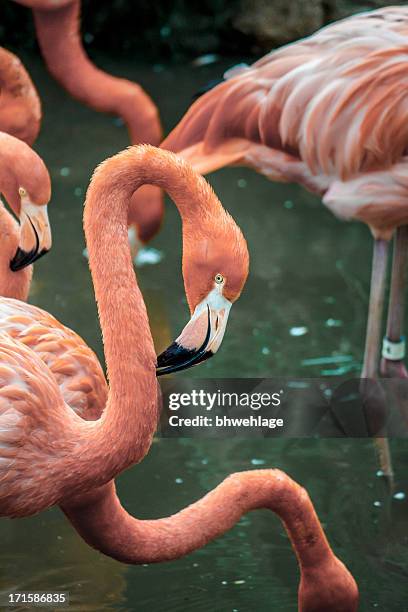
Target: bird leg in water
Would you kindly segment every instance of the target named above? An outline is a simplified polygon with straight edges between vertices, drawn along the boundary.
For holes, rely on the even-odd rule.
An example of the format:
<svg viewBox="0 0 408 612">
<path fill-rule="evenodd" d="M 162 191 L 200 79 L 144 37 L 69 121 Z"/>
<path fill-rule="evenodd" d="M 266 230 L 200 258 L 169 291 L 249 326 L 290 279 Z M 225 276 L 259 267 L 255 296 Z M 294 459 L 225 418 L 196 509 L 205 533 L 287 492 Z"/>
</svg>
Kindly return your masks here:
<svg viewBox="0 0 408 612">
<path fill-rule="evenodd" d="M 408 266 L 408 225 L 398 227 L 395 239 L 392 269 L 392 274 L 390 295 L 386 336 L 384 340 L 381 367 L 381 372 L 383 376 L 393 378 L 399 378 L 408 379 L 408 373 L 403 361 L 405 354 L 405 339 L 403 334 L 404 318 L 405 296 Z"/>
<path fill-rule="evenodd" d="M 390 389 L 392 393 L 391 402 L 394 409 L 398 408 L 408 427 L 408 403 L 407 398 L 408 380 L 408 373 L 404 363 L 405 351 L 405 338 L 403 334 L 404 319 L 405 296 L 408 267 L 408 225 L 398 227 L 395 238 L 389 306 L 386 337 L 384 337 L 381 366 L 381 373 L 385 377 L 394 379 Z"/>
<path fill-rule="evenodd" d="M 364 406 L 368 428 L 371 435 L 377 435 L 383 428 L 385 417 L 385 410 L 383 398 L 383 394 L 375 382 L 378 378 L 378 370 L 380 355 L 380 349 L 381 329 L 384 301 L 388 253 L 388 242 L 384 240 L 375 240 L 374 246 L 368 318 L 364 359 L 362 374 L 361 391 L 364 401 Z M 379 455 L 381 471 L 392 486 L 393 478 L 393 470 L 388 441 L 385 437 L 376 437 L 375 442 Z"/>
</svg>

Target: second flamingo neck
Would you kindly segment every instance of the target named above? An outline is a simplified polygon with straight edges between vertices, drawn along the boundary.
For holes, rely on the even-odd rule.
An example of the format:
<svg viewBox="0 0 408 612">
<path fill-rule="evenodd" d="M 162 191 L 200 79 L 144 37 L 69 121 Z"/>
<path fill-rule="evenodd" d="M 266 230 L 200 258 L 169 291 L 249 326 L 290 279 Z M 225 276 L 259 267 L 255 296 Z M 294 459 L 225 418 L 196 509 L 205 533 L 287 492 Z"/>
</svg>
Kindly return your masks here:
<svg viewBox="0 0 408 612">
<path fill-rule="evenodd" d="M 80 28 L 80 0 L 74 0 L 70 4 L 54 10 L 34 10 L 35 26 L 40 47 L 50 72 L 73 97 L 98 111 L 116 114 L 122 118 L 127 126 L 133 143 L 147 142 L 158 144 L 161 138 L 161 128 L 157 109 L 147 94 L 135 83 L 110 75 L 99 69 L 91 62 L 82 46 Z"/>
</svg>

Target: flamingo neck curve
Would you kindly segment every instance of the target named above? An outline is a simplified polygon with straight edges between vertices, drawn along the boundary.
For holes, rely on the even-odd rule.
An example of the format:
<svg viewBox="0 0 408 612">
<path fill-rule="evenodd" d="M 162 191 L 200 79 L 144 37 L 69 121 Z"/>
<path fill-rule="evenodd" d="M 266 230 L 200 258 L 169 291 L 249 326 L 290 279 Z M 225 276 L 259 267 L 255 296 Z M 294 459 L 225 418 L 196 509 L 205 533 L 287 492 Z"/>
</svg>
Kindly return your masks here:
<svg viewBox="0 0 408 612">
<path fill-rule="evenodd" d="M 157 426 L 158 412 L 158 385 L 156 377 L 156 357 L 145 305 L 135 277 L 128 240 L 127 217 L 132 194 L 144 184 L 153 184 L 166 190 L 173 199 L 180 212 L 184 224 L 197 226 L 206 215 L 226 214 L 214 193 L 205 180 L 172 153 L 147 145 L 132 147 L 107 160 L 96 170 L 87 192 L 84 214 L 84 227 L 89 255 L 89 262 L 102 332 L 109 385 L 109 394 L 106 407 L 101 418 L 93 422 L 75 421 L 71 436 L 77 440 L 77 452 L 67 460 L 75 467 L 76 481 L 83 484 L 84 489 L 90 485 L 103 484 L 130 465 L 140 461 L 148 451 Z"/>
<path fill-rule="evenodd" d="M 98 111 L 116 114 L 122 118 L 127 126 L 132 143 L 146 143 L 159 144 L 161 137 L 161 127 L 157 108 L 151 99 L 139 85 L 125 79 L 112 76 L 97 68 L 88 57 L 82 45 L 80 30 L 80 0 L 75 0 L 52 3 L 41 1 L 35 2 L 30 0 L 22 3 L 33 8 L 34 18 L 37 36 L 41 51 L 50 72 L 54 77 L 73 97 Z"/>
<path fill-rule="evenodd" d="M 245 513 L 258 509 L 267 509 L 275 513 L 283 523 L 299 562 L 300 578 L 298 597 L 300 612 L 326 612 L 330 610 L 337 612 L 356 612 L 358 604 L 358 589 L 352 576 L 345 566 L 335 555 L 331 549 L 307 492 L 286 474 L 279 470 L 265 469 L 234 473 L 201 499 L 169 517 L 152 520 L 139 520 L 128 514 L 118 499 L 113 482 L 62 505 L 62 509 L 76 530 L 87 543 L 101 552 L 122 562 L 130 564 L 152 563 L 175 560 L 200 548 L 232 528 Z"/>
</svg>

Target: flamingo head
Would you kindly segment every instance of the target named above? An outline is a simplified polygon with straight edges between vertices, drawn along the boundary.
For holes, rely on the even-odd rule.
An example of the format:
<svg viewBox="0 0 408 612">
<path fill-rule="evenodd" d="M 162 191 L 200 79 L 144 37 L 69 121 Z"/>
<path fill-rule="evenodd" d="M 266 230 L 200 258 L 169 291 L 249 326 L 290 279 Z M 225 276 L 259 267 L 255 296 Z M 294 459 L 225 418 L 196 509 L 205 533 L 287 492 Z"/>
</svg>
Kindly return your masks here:
<svg viewBox="0 0 408 612">
<path fill-rule="evenodd" d="M 183 273 L 186 295 L 191 315 L 190 320 L 176 340 L 158 357 L 157 376 L 186 369 L 211 357 L 218 351 L 223 339 L 231 307 L 241 294 L 248 275 L 249 257 L 246 241 L 240 230 L 228 213 L 224 212 L 218 219 L 209 218 L 198 227 L 183 227 Z"/>
<path fill-rule="evenodd" d="M 51 194 L 51 184 L 48 170 L 39 156 L 27 146 L 20 142 L 19 153 L 13 157 L 11 162 L 1 168 L 0 189 L 11 208 L 20 221 L 20 237 L 17 250 L 13 258 L 10 262 L 10 269 L 15 272 L 31 264 L 48 251 L 51 247 L 51 234 L 48 216 L 47 207 Z"/>
</svg>

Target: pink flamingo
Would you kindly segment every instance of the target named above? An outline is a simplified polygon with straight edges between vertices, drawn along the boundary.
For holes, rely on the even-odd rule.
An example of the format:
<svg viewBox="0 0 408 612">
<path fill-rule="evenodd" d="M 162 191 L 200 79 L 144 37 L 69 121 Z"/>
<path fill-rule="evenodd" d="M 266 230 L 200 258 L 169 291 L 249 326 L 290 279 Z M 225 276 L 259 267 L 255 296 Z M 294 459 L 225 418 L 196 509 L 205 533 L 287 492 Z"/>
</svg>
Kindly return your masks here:
<svg viewBox="0 0 408 612">
<path fill-rule="evenodd" d="M 158 419 L 158 390 L 156 373 L 192 366 L 219 348 L 231 305 L 239 296 L 248 274 L 248 254 L 245 239 L 204 179 L 174 155 L 147 145 L 131 148 L 104 162 L 95 173 L 87 193 L 84 216 L 84 226 L 89 252 L 89 260 L 103 335 L 109 387 L 103 413 L 78 416 L 78 405 L 69 388 L 73 350 L 82 363 L 93 361 L 100 372 L 96 358 L 82 340 L 44 311 L 12 299 L 0 299 L 0 516 L 25 517 L 58 503 L 80 535 L 93 547 L 127 564 L 173 560 L 203 545 L 231 528 L 245 512 L 262 507 L 271 509 L 283 520 L 300 563 L 299 609 L 305 612 L 329 610 L 340 612 L 357 611 L 358 591 L 354 579 L 330 548 L 307 492 L 279 470 L 253 471 L 232 475 L 204 498 L 171 517 L 143 522 L 128 515 L 116 496 L 113 478 L 127 467 L 142 460 L 150 446 Z M 176 203 L 183 221 L 183 271 L 186 293 L 192 317 L 173 350 L 156 360 L 145 306 L 133 271 L 126 229 L 127 211 L 133 191 L 148 182 L 166 190 Z"/>
<path fill-rule="evenodd" d="M 272 52 L 249 67 L 232 69 L 227 75 L 227 80 L 205 94 L 191 107 L 179 124 L 164 141 L 162 146 L 187 158 L 199 172 L 206 173 L 230 164 L 247 165 L 273 180 L 297 182 L 323 196 L 323 201 L 338 217 L 361 220 L 368 225 L 374 237 L 374 250 L 369 311 L 362 378 L 377 378 L 386 270 L 388 242 L 396 231 L 395 247 L 387 330 L 383 345 L 382 373 L 386 376 L 408 377 L 404 364 L 405 343 L 402 331 L 408 238 L 408 165 L 407 161 L 408 109 L 404 93 L 408 72 L 408 9 L 400 6 L 360 14 L 324 28 L 310 37 Z M 379 439 L 383 470 L 390 478 L 393 473 L 386 440 Z"/>
<path fill-rule="evenodd" d="M 32 146 L 39 133 L 42 115 L 40 99 L 29 75 L 17 56 L 0 46 L 0 131 L 10 134 Z"/>
<path fill-rule="evenodd" d="M 23 300 L 27 299 L 32 276 L 32 264 L 51 248 L 51 233 L 48 218 L 47 207 L 51 191 L 50 178 L 46 167 L 41 158 L 26 144 L 13 136 L 0 132 L 0 191 L 14 212 L 20 218 L 20 227 L 0 201 L 0 234 L 2 241 L 0 253 L 0 295 Z"/>
<path fill-rule="evenodd" d="M 72 97 L 98 111 L 115 114 L 123 119 L 127 127 L 132 144 L 145 143 L 159 145 L 162 137 L 162 131 L 157 107 L 152 100 L 138 84 L 122 78 L 115 77 L 97 68 L 89 59 L 82 45 L 80 30 L 80 0 L 14 0 L 19 4 L 32 8 L 37 37 L 43 57 L 50 73 Z M 156 234 L 160 228 L 164 211 L 162 194 L 158 188 L 150 185 L 146 185 L 133 196 L 129 212 L 130 240 L 134 254 Z"/>
<path fill-rule="evenodd" d="M 32 145 L 39 132 L 41 120 L 41 104 L 34 86 L 28 74 L 18 58 L 7 50 L 0 47 L 0 191 L 20 221 L 20 227 L 0 202 L 0 234 L 2 238 L 2 245 L 0 255 L 0 295 L 25 300 L 28 294 L 32 276 L 31 264 L 51 248 L 51 234 L 48 220 L 47 207 L 51 194 L 50 177 L 42 159 L 27 145 Z"/>
</svg>

